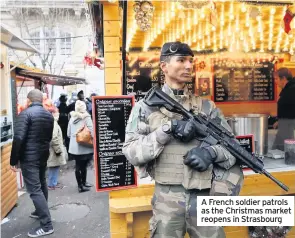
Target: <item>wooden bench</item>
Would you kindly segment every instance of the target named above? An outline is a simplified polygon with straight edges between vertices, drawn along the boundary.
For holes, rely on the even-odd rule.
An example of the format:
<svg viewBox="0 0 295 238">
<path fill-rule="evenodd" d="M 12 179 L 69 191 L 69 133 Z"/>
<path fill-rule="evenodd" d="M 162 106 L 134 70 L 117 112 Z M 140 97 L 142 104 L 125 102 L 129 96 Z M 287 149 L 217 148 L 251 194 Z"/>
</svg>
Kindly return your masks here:
<svg viewBox="0 0 295 238">
<path fill-rule="evenodd" d="M 154 191 L 154 184 L 143 184 L 145 185 L 140 185 L 136 188 L 132 189 L 112 191 L 109 194 L 110 225 L 111 238 L 149 238 L 149 220 L 152 215 L 151 199 Z M 290 171 L 288 172 L 281 172 L 273 173 L 274 176 L 280 180 L 285 182 L 290 189 L 288 193 L 283 191 L 280 188 L 263 176 L 257 174 L 245 175 L 245 182 L 241 194 L 245 196 L 259 196 L 278 195 L 295 194 L 295 171 Z M 226 237 L 229 238 L 248 238 L 248 227 L 225 227 Z M 287 238 L 295 238 L 295 227 L 288 233 Z"/>
</svg>

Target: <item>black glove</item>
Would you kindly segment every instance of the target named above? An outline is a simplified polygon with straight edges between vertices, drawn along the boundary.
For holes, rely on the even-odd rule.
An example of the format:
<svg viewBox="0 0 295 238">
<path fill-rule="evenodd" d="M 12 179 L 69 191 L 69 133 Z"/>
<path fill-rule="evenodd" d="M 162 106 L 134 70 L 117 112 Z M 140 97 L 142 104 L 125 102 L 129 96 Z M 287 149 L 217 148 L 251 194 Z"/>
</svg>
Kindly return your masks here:
<svg viewBox="0 0 295 238">
<path fill-rule="evenodd" d="M 173 119 L 171 122 L 171 129 L 173 137 L 183 142 L 188 142 L 192 140 L 195 136 L 195 128 L 194 124 L 190 121 L 178 120 Z"/>
<path fill-rule="evenodd" d="M 190 150 L 184 157 L 184 164 L 200 172 L 203 172 L 207 170 L 211 163 L 212 164 L 214 162 L 217 156 L 217 155 L 213 148 L 209 146 L 210 147 L 205 147 L 201 148 L 197 147 Z"/>
</svg>

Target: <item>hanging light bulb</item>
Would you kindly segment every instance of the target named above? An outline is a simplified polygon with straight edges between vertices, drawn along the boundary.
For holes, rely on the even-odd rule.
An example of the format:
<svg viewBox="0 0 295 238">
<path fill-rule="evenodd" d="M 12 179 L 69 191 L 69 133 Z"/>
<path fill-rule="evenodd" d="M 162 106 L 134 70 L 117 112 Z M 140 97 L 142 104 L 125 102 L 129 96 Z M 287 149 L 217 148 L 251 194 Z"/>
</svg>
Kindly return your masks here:
<svg viewBox="0 0 295 238">
<path fill-rule="evenodd" d="M 242 6 L 241 10 L 244 14 L 247 10 L 245 3 L 243 3 Z"/>
</svg>

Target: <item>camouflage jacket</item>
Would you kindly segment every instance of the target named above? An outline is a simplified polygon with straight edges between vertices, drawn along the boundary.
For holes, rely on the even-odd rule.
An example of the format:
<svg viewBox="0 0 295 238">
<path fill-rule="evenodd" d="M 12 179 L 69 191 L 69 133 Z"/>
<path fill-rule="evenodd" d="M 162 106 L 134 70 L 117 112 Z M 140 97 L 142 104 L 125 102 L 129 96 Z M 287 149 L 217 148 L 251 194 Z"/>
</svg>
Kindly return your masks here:
<svg viewBox="0 0 295 238">
<path fill-rule="evenodd" d="M 146 171 L 148 170 L 149 163 L 158 157 L 163 150 L 165 145 L 171 141 L 172 136 L 162 131 L 162 127 L 155 128 L 150 123 L 150 117 L 156 112 L 166 110 L 166 113 L 170 113 L 164 108 L 152 108 L 145 104 L 143 100 L 136 103 L 132 110 L 127 124 L 125 140 L 122 151 L 130 163 L 135 166 L 140 178 L 147 177 L 148 175 Z M 209 100 L 190 94 L 187 88 L 184 89 L 184 95 L 174 95 L 173 92 L 167 84 L 165 84 L 162 89 L 166 93 L 181 104 L 188 110 L 192 110 L 194 114 L 203 113 L 212 118 L 219 117 L 221 118 L 221 123 L 227 130 L 232 131 L 220 110 L 215 105 L 213 101 Z M 224 148 L 220 145 L 213 146 L 213 148 L 217 154 L 217 158 L 215 162 L 225 169 L 229 169 L 236 163 L 236 159 Z M 169 116 L 165 118 L 159 118 L 163 123 L 169 120 Z M 178 119 L 181 119 L 180 114 Z"/>
</svg>

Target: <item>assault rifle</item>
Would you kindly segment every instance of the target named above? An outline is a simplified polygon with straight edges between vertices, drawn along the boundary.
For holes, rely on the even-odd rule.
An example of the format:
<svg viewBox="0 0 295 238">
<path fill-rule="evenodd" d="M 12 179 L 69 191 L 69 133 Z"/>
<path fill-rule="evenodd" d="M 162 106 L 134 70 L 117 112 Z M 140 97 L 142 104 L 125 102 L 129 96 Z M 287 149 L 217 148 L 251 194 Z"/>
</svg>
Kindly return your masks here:
<svg viewBox="0 0 295 238">
<path fill-rule="evenodd" d="M 250 153 L 243 148 L 235 139 L 234 134 L 229 131 L 221 125 L 221 119 L 217 117 L 213 119 L 209 119 L 204 115 L 201 114 L 195 115 L 187 110 L 180 104 L 165 93 L 159 88 L 155 87 L 149 91 L 144 100 L 147 105 L 153 107 L 164 107 L 169 111 L 181 114 L 184 118 L 193 122 L 198 131 L 202 131 L 203 133 L 204 142 L 210 145 L 214 145 L 219 144 L 225 148 L 238 160 L 243 164 L 247 166 L 251 169 L 256 173 L 263 174 L 273 181 L 282 188 L 286 191 L 290 190 L 287 186 L 278 180 L 265 170 L 263 162 L 259 156 Z"/>
</svg>

